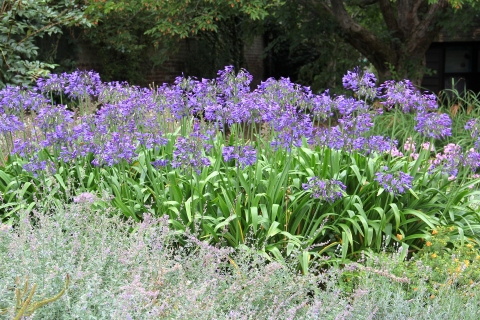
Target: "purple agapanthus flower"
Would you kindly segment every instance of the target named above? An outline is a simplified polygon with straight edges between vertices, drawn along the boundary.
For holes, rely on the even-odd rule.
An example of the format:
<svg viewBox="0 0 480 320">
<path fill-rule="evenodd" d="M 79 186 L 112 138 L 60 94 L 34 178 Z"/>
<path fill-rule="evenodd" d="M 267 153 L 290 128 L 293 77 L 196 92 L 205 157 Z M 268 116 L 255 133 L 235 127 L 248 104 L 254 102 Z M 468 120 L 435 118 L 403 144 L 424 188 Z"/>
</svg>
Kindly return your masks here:
<svg viewBox="0 0 480 320">
<path fill-rule="evenodd" d="M 4 114 L 0 114 L 0 133 L 3 134 L 7 133 L 11 133 L 22 130 L 25 128 L 24 123 L 15 115 L 9 115 L 2 113 Z"/>
<path fill-rule="evenodd" d="M 379 183 L 382 188 L 388 192 L 392 192 L 394 196 L 402 194 L 406 192 L 412 188 L 413 177 L 403 172 L 399 171 L 393 173 L 389 171 L 389 167 L 383 166 L 381 171 L 376 173 L 374 180 Z"/>
<path fill-rule="evenodd" d="M 357 94 L 359 98 L 373 99 L 377 96 L 376 81 L 376 76 L 372 73 L 366 72 L 362 72 L 358 66 L 352 71 L 348 71 L 346 75 L 342 79 L 343 85 L 345 89 L 352 90 Z"/>
<path fill-rule="evenodd" d="M 477 120 L 479 119 L 470 119 L 466 124 L 464 128 L 467 130 L 471 131 L 471 137 L 474 139 L 475 143 L 475 147 L 478 149 L 480 149 L 480 121 Z"/>
<path fill-rule="evenodd" d="M 343 149 L 349 145 L 351 138 L 345 133 L 341 130 L 340 126 L 334 126 L 327 128 L 322 127 L 320 128 L 315 128 L 313 132 L 313 137 L 312 141 L 314 145 L 322 147 L 328 147 L 332 149 L 339 150 Z"/>
<path fill-rule="evenodd" d="M 11 154 L 17 154 L 22 157 L 27 157 L 32 154 L 33 154 L 38 151 L 38 147 L 36 143 L 31 139 L 28 139 L 24 140 L 18 138 L 14 140 L 13 147 Z"/>
<path fill-rule="evenodd" d="M 133 138 L 129 132 L 110 132 L 109 134 L 101 137 L 97 143 L 94 153 L 96 158 L 92 162 L 93 165 L 100 166 L 105 164 L 109 166 L 125 161 L 129 163 L 137 156 L 136 149 L 136 145 Z"/>
<path fill-rule="evenodd" d="M 419 90 L 415 88 L 413 84 L 408 80 L 398 81 L 388 80 L 379 87 L 384 93 L 379 97 L 385 100 L 381 103 L 389 109 L 396 106 L 406 113 L 413 111 L 416 112 L 425 112 L 438 109 L 438 106 L 435 95 L 427 93 L 421 94 Z"/>
<path fill-rule="evenodd" d="M 422 112 L 417 114 L 416 121 L 415 130 L 423 136 L 438 139 L 443 138 L 447 136 L 451 136 L 451 128 L 452 122 L 450 118 L 447 114 L 441 113 L 443 114 L 433 113 L 426 113 Z"/>
<path fill-rule="evenodd" d="M 187 137 L 178 137 L 173 154 L 173 158 L 171 164 L 173 168 L 178 168 L 185 171 L 192 169 L 199 175 L 201 172 L 201 168 L 211 165 L 210 159 L 204 155 L 212 149 L 212 145 L 207 142 L 209 139 L 208 135 L 202 133 L 201 127 L 199 123 L 195 122 L 193 126 L 193 132 Z"/>
<path fill-rule="evenodd" d="M 189 169 L 193 169 L 199 175 L 202 167 L 210 165 L 210 160 L 202 154 L 203 147 L 200 142 L 196 139 L 191 138 L 179 137 L 175 145 L 175 149 L 173 153 L 173 159 L 171 163 L 173 168 L 178 168 L 186 171 Z"/>
<path fill-rule="evenodd" d="M 36 111 L 45 105 L 49 103 L 49 102 L 45 97 L 38 93 L 27 89 L 22 88 L 18 86 L 7 86 L 0 90 L 0 112 L 7 114 L 19 115 L 26 110 L 32 111 Z"/>
<path fill-rule="evenodd" d="M 475 172 L 479 167 L 480 169 L 480 152 L 478 152 L 473 148 L 472 148 L 468 150 L 464 156 L 464 165 L 471 168 L 471 170 Z"/>
<path fill-rule="evenodd" d="M 44 93 L 52 92 L 57 94 L 61 93 L 65 93 L 68 97 L 73 99 L 89 97 L 90 96 L 98 96 L 102 87 L 102 83 L 99 74 L 93 71 L 82 71 L 78 70 L 71 73 L 63 73 L 60 75 L 52 74 L 47 78 L 39 78 L 36 83 L 37 89 Z"/>
<path fill-rule="evenodd" d="M 363 101 L 352 98 L 347 98 L 343 96 L 339 96 L 334 99 L 336 108 L 342 116 L 348 116 L 355 112 L 365 112 L 368 110 L 369 106 Z"/>
<path fill-rule="evenodd" d="M 472 138 L 478 136 L 480 133 L 480 122 L 477 120 L 479 119 L 472 119 L 468 120 L 464 128 L 466 129 L 464 130 L 471 130 L 472 132 L 471 131 Z"/>
<path fill-rule="evenodd" d="M 37 155 L 35 155 L 31 158 L 30 158 L 28 163 L 23 164 L 23 169 L 28 172 L 32 173 L 34 177 L 38 177 L 39 172 L 40 173 L 45 174 L 47 173 L 53 175 L 56 173 L 56 169 L 55 165 L 52 161 L 48 160 L 43 160 L 39 159 Z"/>
<path fill-rule="evenodd" d="M 41 78 L 37 79 L 36 84 L 36 89 L 43 93 L 54 93 L 58 94 L 63 92 L 66 82 L 67 81 L 63 75 L 56 74 L 52 73 L 45 78 Z"/>
<path fill-rule="evenodd" d="M 310 117 L 307 115 L 299 112 L 292 106 L 287 104 L 285 112 L 281 113 L 272 124 L 273 127 L 278 134 L 271 142 L 271 146 L 276 149 L 283 148 L 290 150 L 292 146 L 300 147 L 302 144 L 302 139 L 305 138 L 308 140 L 312 138 L 313 130 L 314 129 Z"/>
<path fill-rule="evenodd" d="M 353 137 L 361 135 L 369 131 L 374 125 L 373 120 L 373 115 L 369 113 L 361 113 L 355 116 L 350 115 L 342 117 L 338 121 L 343 132 L 347 133 Z"/>
<path fill-rule="evenodd" d="M 335 202 L 335 200 L 343 198 L 343 193 L 346 189 L 346 186 L 340 181 L 332 179 L 328 180 L 324 179 L 314 176 L 309 179 L 307 183 L 302 184 L 303 190 L 311 192 L 311 197 L 325 201 L 331 203 Z"/>
<path fill-rule="evenodd" d="M 225 162 L 232 160 L 237 160 L 237 165 L 241 165 L 242 169 L 243 169 L 247 166 L 255 164 L 257 159 L 256 155 L 257 153 L 255 149 L 251 146 L 227 146 L 223 148 L 222 153 Z"/>
<path fill-rule="evenodd" d="M 90 96 L 98 96 L 101 90 L 102 82 L 98 73 L 94 71 L 80 71 L 78 70 L 69 74 L 64 74 L 67 80 L 67 82 L 64 88 L 64 91 L 67 96 L 74 99 L 77 98 L 84 98 Z"/>
<path fill-rule="evenodd" d="M 336 102 L 330 97 L 328 89 L 322 94 L 314 95 L 311 100 L 312 109 L 312 113 L 316 120 L 324 121 L 328 119 L 329 117 L 333 116 L 333 111 L 336 107 Z"/>
<path fill-rule="evenodd" d="M 158 169 L 159 168 L 166 167 L 168 165 L 169 161 L 168 159 L 157 159 L 159 160 L 152 161 L 151 164 L 154 168 Z"/>
</svg>

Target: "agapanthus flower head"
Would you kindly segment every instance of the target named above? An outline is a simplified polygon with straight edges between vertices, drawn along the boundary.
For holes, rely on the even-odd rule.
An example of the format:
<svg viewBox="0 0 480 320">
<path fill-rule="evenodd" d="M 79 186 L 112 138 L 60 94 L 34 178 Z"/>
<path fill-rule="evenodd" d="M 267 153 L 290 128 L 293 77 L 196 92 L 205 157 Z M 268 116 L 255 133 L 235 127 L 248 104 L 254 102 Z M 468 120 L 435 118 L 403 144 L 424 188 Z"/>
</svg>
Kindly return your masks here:
<svg viewBox="0 0 480 320">
<path fill-rule="evenodd" d="M 368 139 L 368 148 L 371 152 L 384 153 L 390 153 L 392 148 L 397 149 L 398 140 L 393 140 L 388 137 L 380 136 L 370 136 Z"/>
<path fill-rule="evenodd" d="M 471 136 L 473 140 L 474 138 L 475 143 L 475 147 L 479 150 L 480 150 L 480 121 L 477 119 L 470 119 L 466 124 L 464 128 L 467 130 L 471 131 Z"/>
<path fill-rule="evenodd" d="M 480 133 L 480 121 L 477 121 L 479 120 L 475 118 L 473 119 L 468 120 L 464 128 L 466 129 L 464 130 L 469 130 L 473 131 L 471 133 L 472 137 L 475 137 L 479 135 Z"/>
<path fill-rule="evenodd" d="M 26 110 L 31 111 L 36 111 L 45 105 L 50 101 L 40 94 L 34 91 L 18 86 L 11 86 L 9 85 L 4 88 L 0 90 L 0 112 L 7 114 L 17 115 L 18 116 Z"/>
<path fill-rule="evenodd" d="M 434 93 L 424 92 L 418 102 L 417 108 L 417 112 L 424 112 L 433 111 L 438 109 L 438 105 L 437 98 Z"/>
<path fill-rule="evenodd" d="M 60 75 L 54 74 L 50 74 L 48 78 L 39 78 L 36 83 L 37 89 L 44 93 L 57 93 L 55 94 L 65 93 L 68 97 L 73 99 L 90 97 L 91 96 L 98 96 L 102 88 L 102 82 L 98 73 L 94 71 L 82 71 L 78 70 L 71 73 L 63 73 Z"/>
<path fill-rule="evenodd" d="M 199 175 L 202 167 L 210 166 L 210 159 L 204 155 L 211 150 L 212 146 L 209 142 L 210 137 L 208 135 L 202 132 L 202 127 L 199 122 L 194 122 L 193 131 L 188 137 L 179 136 L 177 140 L 173 154 L 173 158 L 171 164 L 173 168 L 178 168 L 185 171 L 192 169 Z"/>
<path fill-rule="evenodd" d="M 61 125 L 68 123 L 72 123 L 74 120 L 74 112 L 68 110 L 66 106 L 62 105 L 51 105 L 40 109 L 36 118 L 36 123 L 43 132 L 54 131 L 58 130 Z"/>
<path fill-rule="evenodd" d="M 53 73 L 48 75 L 48 77 L 44 78 L 38 78 L 36 82 L 36 87 L 40 92 L 45 93 L 54 93 L 58 94 L 63 92 L 67 80 L 66 80 L 65 76 Z"/>
<path fill-rule="evenodd" d="M 168 159 L 157 159 L 159 160 L 152 161 L 151 164 L 154 168 L 158 169 L 164 167 L 166 167 L 168 165 L 169 161 Z"/>
<path fill-rule="evenodd" d="M 175 118 L 179 120 L 185 117 L 197 114 L 200 110 L 200 107 L 192 97 L 194 94 L 195 86 L 196 88 L 198 82 L 195 78 L 189 77 L 182 77 L 176 77 L 174 84 L 171 86 L 163 88 L 161 92 L 165 99 L 165 103 L 167 108 Z"/>
<path fill-rule="evenodd" d="M 335 202 L 335 200 L 342 198 L 344 193 L 347 187 L 340 181 L 332 179 L 328 180 L 324 179 L 314 176 L 309 179 L 307 183 L 302 184 L 303 189 L 311 193 L 311 197 L 325 201 L 331 203 Z"/>
<path fill-rule="evenodd" d="M 464 165 L 471 168 L 471 169 L 474 173 L 479 167 L 480 169 L 480 152 L 477 152 L 474 148 L 470 148 L 466 153 L 464 157 Z"/>
<path fill-rule="evenodd" d="M 293 83 L 289 78 L 283 78 L 283 77 L 278 80 L 270 78 L 260 84 L 254 93 L 255 98 L 254 102 L 260 106 L 260 112 L 264 121 L 276 121 L 272 115 L 278 116 L 286 110 L 286 106 L 292 106 L 296 109 L 302 112 L 312 107 L 311 101 L 314 96 L 311 92 L 310 88 Z M 262 114 L 267 112 L 267 115 Z M 274 112 L 271 111 L 272 107 Z"/>
<path fill-rule="evenodd" d="M 390 80 L 380 85 L 380 90 L 384 93 L 379 97 L 385 100 L 381 103 L 390 109 L 395 106 L 401 109 L 405 114 L 412 111 L 417 112 L 425 112 L 438 109 L 437 101 L 435 95 L 427 93 L 422 94 L 419 90 L 415 88 L 411 81 L 407 80 L 397 81 Z"/>
<path fill-rule="evenodd" d="M 114 82 L 103 83 L 100 90 L 98 97 L 98 102 L 102 104 L 102 105 L 115 103 L 122 100 L 126 99 L 131 96 L 132 92 L 136 88 L 129 85 L 128 82 L 124 82 L 112 81 Z M 160 91 L 162 87 L 158 88 Z"/>
<path fill-rule="evenodd" d="M 395 156 L 400 156 L 401 153 L 397 154 L 399 152 L 396 147 L 397 143 L 396 139 L 392 141 L 392 140 L 387 137 L 373 135 L 375 136 L 363 137 L 358 137 L 354 138 L 350 137 L 346 137 L 345 142 L 346 149 L 358 152 L 365 155 L 369 155 L 373 153 L 390 153 Z M 339 136 L 337 139 L 339 140 Z"/>
<path fill-rule="evenodd" d="M 28 160 L 30 161 L 26 163 L 22 166 L 24 170 L 28 172 L 33 174 L 34 177 L 38 177 L 38 174 L 42 174 L 53 175 L 56 173 L 56 167 L 54 163 L 52 161 L 48 160 L 43 160 L 39 159 L 37 155 L 34 155 L 33 157 Z"/>
<path fill-rule="evenodd" d="M 312 109 L 312 113 L 316 120 L 324 121 L 333 115 L 333 111 L 335 108 L 335 103 L 329 94 L 328 89 L 322 94 L 314 95 L 311 100 Z"/>
<path fill-rule="evenodd" d="M 168 139 L 164 137 L 161 131 L 156 131 L 158 132 L 137 132 L 135 133 L 137 140 L 140 145 L 145 147 L 146 149 L 150 149 L 168 144 Z"/>
<path fill-rule="evenodd" d="M 187 171 L 192 168 L 197 174 L 200 174 L 202 167 L 210 165 L 210 160 L 202 154 L 203 147 L 198 145 L 198 140 L 196 139 L 181 137 L 179 137 L 175 145 L 175 149 L 173 153 L 173 159 L 171 163 L 173 168 L 178 168 Z"/>
<path fill-rule="evenodd" d="M 347 133 L 353 137 L 362 135 L 367 132 L 372 128 L 374 124 L 373 115 L 367 112 L 362 112 L 355 115 L 350 114 L 343 117 L 338 120 L 340 126 L 343 132 Z"/>
<path fill-rule="evenodd" d="M 198 121 L 194 120 L 192 128 L 192 132 L 190 133 L 190 137 L 193 138 L 197 139 L 202 142 L 203 146 L 204 147 L 206 152 L 210 151 L 212 147 L 212 145 L 208 143 L 215 135 L 214 127 L 213 127 L 209 124 L 202 123 Z"/>
<path fill-rule="evenodd" d="M 328 147 L 332 149 L 339 150 L 343 149 L 350 144 L 351 139 L 346 133 L 342 132 L 340 126 L 333 126 L 331 127 L 325 127 L 315 128 L 313 132 L 311 140 L 315 146 Z"/>
<path fill-rule="evenodd" d="M 98 73 L 94 71 L 82 71 L 78 70 L 69 74 L 62 74 L 67 79 L 64 89 L 65 94 L 69 97 L 75 99 L 80 98 L 84 98 L 92 96 L 98 96 L 101 90 L 102 86 L 102 82 Z"/>
<path fill-rule="evenodd" d="M 276 149 L 283 148 L 290 150 L 292 146 L 300 147 L 302 144 L 302 139 L 306 137 L 307 141 L 312 138 L 313 126 L 309 115 L 299 112 L 291 105 L 286 105 L 286 111 L 281 114 L 272 124 L 277 136 L 272 139 L 271 146 Z"/>
<path fill-rule="evenodd" d="M 243 170 L 247 166 L 255 164 L 257 159 L 256 155 L 257 153 L 255 149 L 251 146 L 227 146 L 223 148 L 222 153 L 225 162 L 233 160 L 237 160 L 237 166 L 240 164 Z"/>
<path fill-rule="evenodd" d="M 20 131 L 24 129 L 24 123 L 15 115 L 10 115 L 3 113 L 4 114 L 0 114 L 0 134 L 11 133 L 18 131 Z"/>
<path fill-rule="evenodd" d="M 337 96 L 334 101 L 335 103 L 336 108 L 341 115 L 344 116 L 348 116 L 354 113 L 354 112 L 361 113 L 368 111 L 369 107 L 364 101 L 358 100 L 354 98 L 350 97 L 341 96 Z"/>
<path fill-rule="evenodd" d="M 385 191 L 393 193 L 394 196 L 406 193 L 410 189 L 412 188 L 413 177 L 403 172 L 399 171 L 391 172 L 387 166 L 381 167 L 381 171 L 376 173 L 374 180 L 379 183 L 379 184 Z"/>
<path fill-rule="evenodd" d="M 245 69 L 241 68 L 237 74 L 235 74 L 234 66 L 227 66 L 222 70 L 218 71 L 217 75 L 216 84 L 220 88 L 222 92 L 227 98 L 235 96 L 240 96 L 246 93 L 250 92 L 250 84 L 254 77 Z"/>
<path fill-rule="evenodd" d="M 359 98 L 373 99 L 377 96 L 376 82 L 376 78 L 373 73 L 365 72 L 361 71 L 359 67 L 357 67 L 352 71 L 347 71 L 347 73 L 342 79 L 343 85 L 345 89 L 352 90 L 357 94 Z"/>
<path fill-rule="evenodd" d="M 100 135 L 94 152 L 95 158 L 91 163 L 96 166 L 106 165 L 111 166 L 125 161 L 130 164 L 137 155 L 135 139 L 131 132 L 118 131 L 114 131 L 104 135 Z"/>
<path fill-rule="evenodd" d="M 16 138 L 18 139 L 15 139 L 13 144 L 13 148 L 11 152 L 12 155 L 16 154 L 22 157 L 27 157 L 32 154 L 33 154 L 38 151 L 38 144 L 36 143 L 31 139 L 22 139 Z"/>
<path fill-rule="evenodd" d="M 417 114 L 416 121 L 415 130 L 425 137 L 440 139 L 451 135 L 451 128 L 452 122 L 450 117 L 446 114 L 442 113 L 440 114 L 435 112 L 433 113 L 426 113 L 422 112 Z"/>
</svg>

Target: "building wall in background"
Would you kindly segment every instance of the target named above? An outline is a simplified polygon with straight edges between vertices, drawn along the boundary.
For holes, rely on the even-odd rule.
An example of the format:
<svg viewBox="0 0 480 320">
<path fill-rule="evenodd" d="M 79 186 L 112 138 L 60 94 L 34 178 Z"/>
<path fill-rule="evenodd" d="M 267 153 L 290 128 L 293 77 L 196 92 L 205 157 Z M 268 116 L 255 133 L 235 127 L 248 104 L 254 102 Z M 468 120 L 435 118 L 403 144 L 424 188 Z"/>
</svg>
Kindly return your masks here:
<svg viewBox="0 0 480 320">
<path fill-rule="evenodd" d="M 146 70 L 145 74 L 146 82 L 158 85 L 165 83 L 173 83 L 176 77 L 185 74 L 189 74 L 188 65 L 188 58 L 191 53 L 190 46 L 193 45 L 185 40 L 178 43 L 180 47 L 177 52 L 161 65 Z M 253 81 L 252 86 L 255 87 L 264 79 L 264 65 L 262 56 L 265 46 L 262 36 L 256 36 L 251 44 L 245 46 L 245 56 L 246 68 L 253 76 Z M 81 70 L 95 70 L 101 72 L 102 65 L 95 53 L 93 49 L 83 42 L 79 42 L 79 51 L 76 63 L 77 68 Z"/>
<path fill-rule="evenodd" d="M 450 36 L 446 33 L 442 33 L 431 45 L 426 54 L 426 67 L 432 71 L 432 74 L 426 74 L 423 79 L 422 83 L 422 87 L 436 94 L 445 89 L 454 89 L 460 92 L 467 90 L 471 90 L 476 92 L 480 92 L 480 27 L 473 30 L 463 30 L 454 36 Z"/>
</svg>

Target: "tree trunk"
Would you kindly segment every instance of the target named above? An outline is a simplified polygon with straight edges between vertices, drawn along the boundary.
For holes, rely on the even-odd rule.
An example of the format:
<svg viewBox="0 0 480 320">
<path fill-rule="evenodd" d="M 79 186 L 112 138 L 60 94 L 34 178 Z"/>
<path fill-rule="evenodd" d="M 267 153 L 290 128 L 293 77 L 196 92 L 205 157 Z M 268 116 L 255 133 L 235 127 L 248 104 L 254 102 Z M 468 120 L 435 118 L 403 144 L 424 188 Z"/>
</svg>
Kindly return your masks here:
<svg viewBox="0 0 480 320">
<path fill-rule="evenodd" d="M 394 2 L 387 0 L 376 0 L 374 5 L 378 5 L 390 37 L 381 39 L 372 31 L 359 24 L 354 20 L 346 9 L 343 0 L 330 0 L 330 5 L 325 5 L 329 11 L 336 19 L 343 31 L 345 40 L 365 56 L 376 69 L 381 82 L 388 79 L 394 79 L 398 80 L 408 78 L 416 84 L 420 85 L 425 69 L 425 54 L 430 45 L 441 30 L 441 23 L 445 18 L 445 14 L 448 9 L 447 0 L 439 0 L 434 4 L 428 4 L 427 0 L 398 0 Z"/>
</svg>

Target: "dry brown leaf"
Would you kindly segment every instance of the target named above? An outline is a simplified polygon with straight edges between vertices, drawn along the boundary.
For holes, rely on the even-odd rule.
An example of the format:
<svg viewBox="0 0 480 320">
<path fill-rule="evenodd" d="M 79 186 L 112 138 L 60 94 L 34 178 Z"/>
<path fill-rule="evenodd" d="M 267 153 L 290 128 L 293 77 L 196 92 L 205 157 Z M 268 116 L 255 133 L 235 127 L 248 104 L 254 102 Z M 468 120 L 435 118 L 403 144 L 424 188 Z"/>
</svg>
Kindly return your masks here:
<svg viewBox="0 0 480 320">
<path fill-rule="evenodd" d="M 450 107 L 450 112 L 453 119 L 456 116 L 460 108 L 459 104 L 454 104 Z"/>
</svg>

